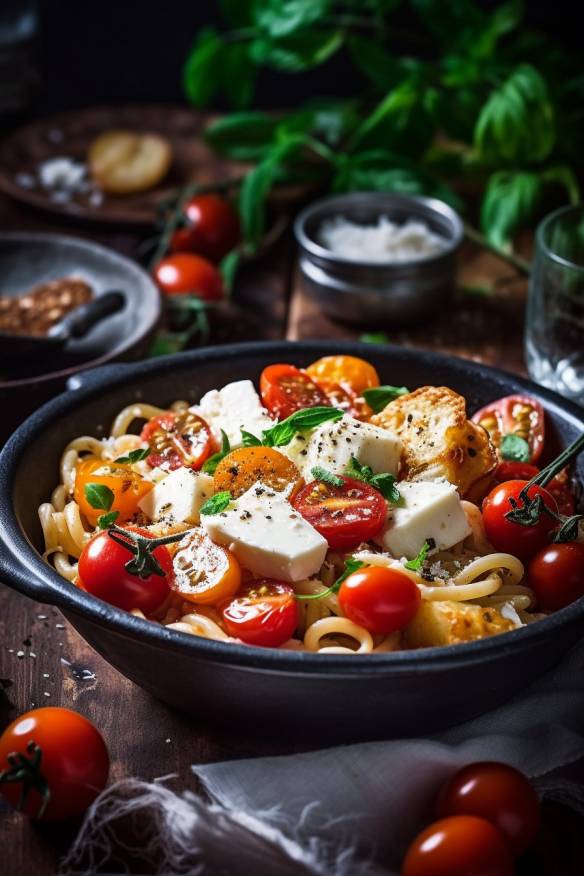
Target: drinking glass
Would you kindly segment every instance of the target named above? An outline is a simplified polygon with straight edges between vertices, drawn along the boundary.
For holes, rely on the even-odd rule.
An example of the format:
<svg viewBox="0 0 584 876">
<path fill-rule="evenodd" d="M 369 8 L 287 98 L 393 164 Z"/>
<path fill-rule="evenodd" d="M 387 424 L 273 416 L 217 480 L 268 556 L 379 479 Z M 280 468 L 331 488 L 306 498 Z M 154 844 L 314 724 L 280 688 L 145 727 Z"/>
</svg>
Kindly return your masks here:
<svg viewBox="0 0 584 876">
<path fill-rule="evenodd" d="M 529 374 L 536 381 L 556 391 L 564 397 L 584 404 L 584 204 L 562 208 L 552 213 L 541 222 L 536 231 L 536 248 L 529 289 L 525 341 L 525 353 Z"/>
</svg>

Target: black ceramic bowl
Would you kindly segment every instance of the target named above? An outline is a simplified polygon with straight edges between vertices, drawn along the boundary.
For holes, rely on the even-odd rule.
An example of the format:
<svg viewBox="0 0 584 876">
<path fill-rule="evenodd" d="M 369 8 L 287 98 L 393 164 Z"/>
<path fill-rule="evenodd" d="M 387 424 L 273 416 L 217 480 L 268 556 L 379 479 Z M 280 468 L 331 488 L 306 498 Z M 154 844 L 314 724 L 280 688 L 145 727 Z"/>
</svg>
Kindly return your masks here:
<svg viewBox="0 0 584 876">
<path fill-rule="evenodd" d="M 408 349 L 330 342 L 291 343 L 262 343 L 207 349 L 148 362 L 87 372 L 76 377 L 77 388 L 51 401 L 28 419 L 11 438 L 0 456 L 0 575 L 7 584 L 37 600 L 58 606 L 84 637 L 112 666 L 159 698 L 202 719 L 214 719 L 258 733 L 277 726 L 311 741 L 428 733 L 482 713 L 505 700 L 554 665 L 584 631 L 584 599 L 539 622 L 504 635 L 459 646 L 356 657 L 270 650 L 221 643 L 179 633 L 134 617 L 100 601 L 69 584 L 41 559 L 42 542 L 36 507 L 47 498 L 57 479 L 58 461 L 66 441 L 80 434 L 104 434 L 118 410 L 139 398 L 164 406 L 178 397 L 196 401 L 204 391 L 242 377 L 257 380 L 264 366 L 280 360 L 305 365 L 322 355 L 340 352 L 360 355 L 375 363 L 384 382 L 415 388 L 426 383 L 445 384 L 466 395 L 470 412 L 491 400 L 518 391 L 528 391 L 540 399 L 548 412 L 549 447 L 565 445 L 583 431 L 584 411 L 525 380 L 467 361 Z M 580 459 L 579 479 L 584 482 L 584 461 Z"/>
</svg>

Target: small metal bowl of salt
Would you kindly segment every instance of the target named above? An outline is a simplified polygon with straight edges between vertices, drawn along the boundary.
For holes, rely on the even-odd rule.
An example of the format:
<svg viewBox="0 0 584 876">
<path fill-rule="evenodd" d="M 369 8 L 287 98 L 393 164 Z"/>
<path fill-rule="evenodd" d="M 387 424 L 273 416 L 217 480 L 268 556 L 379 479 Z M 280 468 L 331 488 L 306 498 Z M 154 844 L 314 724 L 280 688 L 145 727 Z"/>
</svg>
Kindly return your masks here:
<svg viewBox="0 0 584 876">
<path fill-rule="evenodd" d="M 447 204 L 435 198 L 387 193 L 356 192 L 322 199 L 313 203 L 298 216 L 294 228 L 300 251 L 300 266 L 305 291 L 318 302 L 323 311 L 337 320 L 370 326 L 411 324 L 442 308 L 448 301 L 455 284 L 456 254 L 463 238 L 463 224 L 458 214 Z"/>
</svg>

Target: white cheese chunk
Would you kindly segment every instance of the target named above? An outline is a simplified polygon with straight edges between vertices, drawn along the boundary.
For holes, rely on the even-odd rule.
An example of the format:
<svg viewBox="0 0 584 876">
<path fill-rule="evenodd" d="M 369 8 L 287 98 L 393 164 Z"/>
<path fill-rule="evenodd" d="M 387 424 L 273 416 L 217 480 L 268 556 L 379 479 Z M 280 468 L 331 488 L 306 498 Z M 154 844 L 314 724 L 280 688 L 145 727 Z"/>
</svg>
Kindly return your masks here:
<svg viewBox="0 0 584 876">
<path fill-rule="evenodd" d="M 244 567 L 256 575 L 290 582 L 305 579 L 316 573 L 322 565 L 328 548 L 326 540 L 294 510 L 283 493 L 276 492 L 258 482 L 220 514 L 201 516 L 202 524 L 213 541 L 229 548 Z"/>
<path fill-rule="evenodd" d="M 431 481 L 401 482 L 396 485 L 403 498 L 404 507 L 391 507 L 387 525 L 379 539 L 382 546 L 397 558 L 404 557 L 411 559 L 417 555 L 426 541 L 431 539 L 438 550 L 448 549 L 472 533 L 455 486 L 445 480 Z"/>
<path fill-rule="evenodd" d="M 199 512 L 202 505 L 213 493 L 213 478 L 202 472 L 194 472 L 188 468 L 180 468 L 171 472 L 152 489 L 138 504 L 139 508 L 153 521 L 167 519 L 171 522 L 180 522 L 199 523 Z"/>
<path fill-rule="evenodd" d="M 228 437 L 232 448 L 242 445 L 241 429 L 248 431 L 260 439 L 262 431 L 273 426 L 274 422 L 262 404 L 251 380 L 242 380 L 228 384 L 219 390 L 211 390 L 202 397 L 199 404 L 191 407 L 192 411 L 205 419 L 209 425 L 216 441 L 220 444 L 223 430 Z"/>
<path fill-rule="evenodd" d="M 313 431 L 311 435 L 297 435 L 289 445 L 278 449 L 285 453 L 298 467 L 306 480 L 312 480 L 311 469 L 316 466 L 320 466 L 338 475 L 343 475 L 353 456 L 363 465 L 370 466 L 374 474 L 386 472 L 396 476 L 399 468 L 401 449 L 401 441 L 388 430 L 366 423 L 361 422 L 345 414 L 342 419 L 335 422 L 326 422 Z"/>
</svg>

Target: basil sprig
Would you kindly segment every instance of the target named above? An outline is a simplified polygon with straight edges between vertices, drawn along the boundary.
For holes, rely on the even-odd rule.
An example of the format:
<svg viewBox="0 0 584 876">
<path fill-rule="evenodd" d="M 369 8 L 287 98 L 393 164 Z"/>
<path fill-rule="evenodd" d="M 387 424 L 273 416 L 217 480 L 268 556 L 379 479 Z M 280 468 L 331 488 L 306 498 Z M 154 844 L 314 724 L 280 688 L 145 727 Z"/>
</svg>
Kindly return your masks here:
<svg viewBox="0 0 584 876">
<path fill-rule="evenodd" d="M 325 406 L 319 406 L 300 410 L 269 429 L 263 431 L 262 438 L 262 444 L 272 447 L 278 447 L 288 445 L 297 433 L 313 429 L 328 421 L 336 421 L 344 417 L 344 412 L 336 408 Z"/>
<path fill-rule="evenodd" d="M 430 549 L 430 545 L 428 541 L 426 541 L 420 550 L 416 557 L 409 561 L 404 564 L 406 569 L 417 572 L 421 570 L 426 559 L 428 553 Z"/>
<path fill-rule="evenodd" d="M 242 441 L 243 447 L 248 447 L 261 446 L 263 442 L 253 434 L 241 429 Z"/>
<path fill-rule="evenodd" d="M 338 487 L 342 487 L 344 483 L 343 478 L 336 475 L 321 466 L 316 466 L 311 469 L 311 473 L 315 480 L 320 481 L 331 486 Z"/>
<path fill-rule="evenodd" d="M 231 451 L 230 441 L 224 430 L 221 430 L 222 440 L 221 450 L 213 455 L 208 459 L 205 462 L 202 467 L 202 471 L 208 474 L 214 474 L 218 465 Z"/>
<path fill-rule="evenodd" d="M 92 508 L 107 511 L 111 509 L 115 497 L 113 491 L 105 485 L 97 483 L 87 483 L 84 487 L 85 497 Z"/>
<path fill-rule="evenodd" d="M 374 474 L 370 466 L 361 464 L 356 457 L 352 456 L 348 467 L 345 472 L 346 476 L 367 483 L 379 491 L 384 497 L 387 500 L 393 504 L 399 506 L 403 504 L 403 497 L 395 485 L 396 481 L 395 477 L 389 473 L 384 473 Z"/>
<path fill-rule="evenodd" d="M 512 433 L 503 436 L 499 448 L 502 458 L 507 461 L 522 462 L 529 462 L 531 457 L 529 445 L 527 441 L 520 436 Z"/>
<path fill-rule="evenodd" d="M 126 455 L 119 457 L 115 460 L 116 463 L 133 464 L 146 458 L 150 455 L 151 451 L 150 446 L 145 448 L 139 448 L 131 451 Z"/>
<path fill-rule="evenodd" d="M 232 500 L 232 496 L 230 491 L 223 491 L 216 494 L 210 498 L 200 507 L 200 515 L 210 516 L 215 515 L 224 511 Z"/>
<path fill-rule="evenodd" d="M 351 556 L 345 559 L 345 566 L 344 570 L 341 574 L 331 586 L 320 593 L 303 595 L 304 594 L 296 594 L 296 599 L 301 600 L 307 600 L 320 599 L 331 594 L 335 594 L 339 591 L 342 584 L 352 573 L 363 567 L 365 563 Z"/>
<path fill-rule="evenodd" d="M 399 387 L 388 385 L 370 388 L 363 391 L 363 396 L 366 402 L 372 409 L 374 413 L 378 413 L 382 410 L 391 402 L 400 396 L 409 394 L 410 390 L 404 386 Z"/>
</svg>

